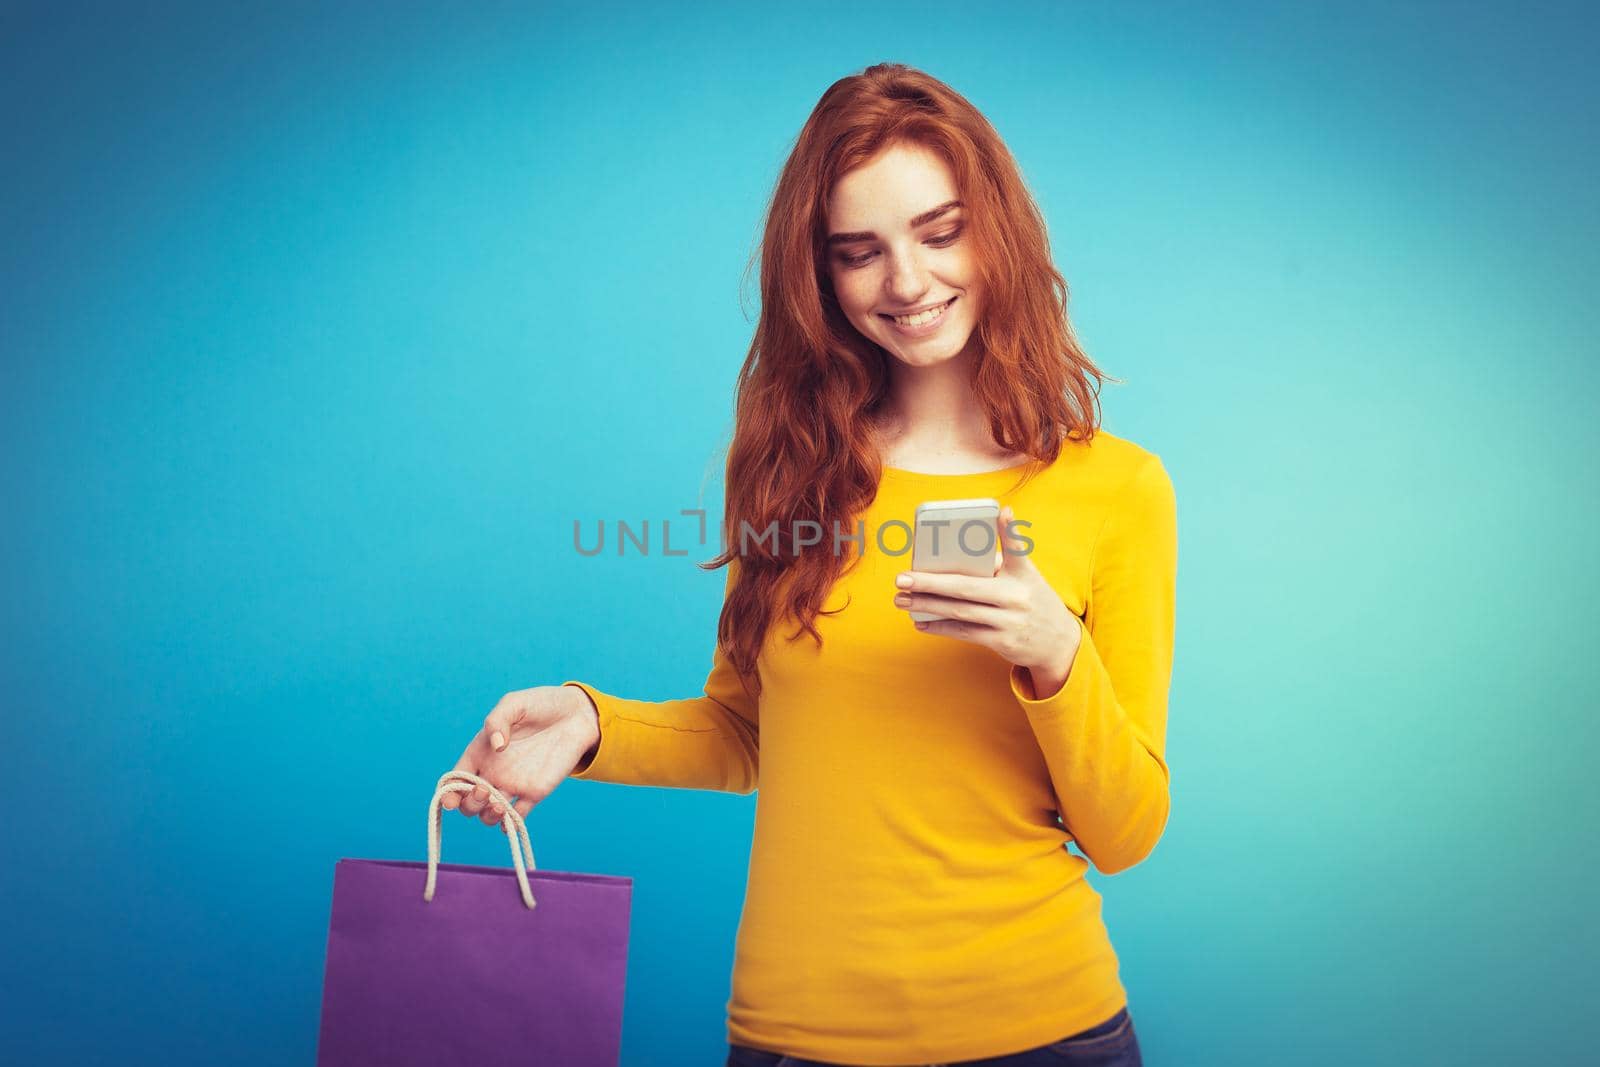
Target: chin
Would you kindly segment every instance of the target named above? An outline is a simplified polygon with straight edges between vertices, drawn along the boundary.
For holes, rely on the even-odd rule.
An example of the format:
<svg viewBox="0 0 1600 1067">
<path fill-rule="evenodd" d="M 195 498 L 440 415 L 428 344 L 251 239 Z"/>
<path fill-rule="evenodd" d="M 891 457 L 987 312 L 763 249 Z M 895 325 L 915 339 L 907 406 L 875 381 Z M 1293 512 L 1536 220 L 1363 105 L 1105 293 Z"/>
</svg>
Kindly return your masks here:
<svg viewBox="0 0 1600 1067">
<path fill-rule="evenodd" d="M 907 365 L 919 367 L 932 366 L 955 359 L 967 348 L 974 330 L 964 335 L 947 341 L 941 338 L 941 344 L 922 346 L 906 344 L 903 339 L 892 337 L 876 337 L 877 343 L 897 361 Z"/>
<path fill-rule="evenodd" d="M 959 353 L 959 349 L 953 352 L 921 352 L 905 353 L 891 348 L 885 350 L 898 362 L 906 366 L 919 367 L 929 367 L 938 365 L 956 358 Z"/>
</svg>

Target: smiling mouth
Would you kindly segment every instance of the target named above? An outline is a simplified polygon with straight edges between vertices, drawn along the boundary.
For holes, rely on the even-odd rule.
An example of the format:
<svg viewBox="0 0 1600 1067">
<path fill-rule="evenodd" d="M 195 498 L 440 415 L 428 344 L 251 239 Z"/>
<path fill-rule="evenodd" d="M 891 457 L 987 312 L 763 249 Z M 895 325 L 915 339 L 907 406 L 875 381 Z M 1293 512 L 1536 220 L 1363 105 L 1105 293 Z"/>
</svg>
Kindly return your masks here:
<svg viewBox="0 0 1600 1067">
<path fill-rule="evenodd" d="M 882 318 L 903 326 L 914 327 L 927 324 L 937 320 L 954 303 L 957 298 L 953 297 L 942 304 L 915 315 L 897 316 L 879 313 Z"/>
</svg>

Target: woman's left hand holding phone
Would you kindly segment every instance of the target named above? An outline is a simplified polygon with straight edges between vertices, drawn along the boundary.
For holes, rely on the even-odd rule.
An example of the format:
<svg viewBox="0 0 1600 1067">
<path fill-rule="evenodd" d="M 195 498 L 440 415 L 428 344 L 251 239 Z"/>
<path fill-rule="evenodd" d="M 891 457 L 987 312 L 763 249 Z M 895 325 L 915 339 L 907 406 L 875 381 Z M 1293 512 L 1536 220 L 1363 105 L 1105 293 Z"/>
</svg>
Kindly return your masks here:
<svg viewBox="0 0 1600 1067">
<path fill-rule="evenodd" d="M 899 577 L 896 607 L 941 615 L 941 619 L 914 623 L 921 632 L 952 637 L 981 645 L 1028 671 L 1038 700 L 1056 694 L 1066 682 L 1082 638 L 1082 625 L 1033 563 L 1021 538 L 1010 532 L 1014 514 L 1008 504 L 1000 513 L 997 532 L 1003 558 L 999 572 L 989 578 L 911 570 Z"/>
</svg>

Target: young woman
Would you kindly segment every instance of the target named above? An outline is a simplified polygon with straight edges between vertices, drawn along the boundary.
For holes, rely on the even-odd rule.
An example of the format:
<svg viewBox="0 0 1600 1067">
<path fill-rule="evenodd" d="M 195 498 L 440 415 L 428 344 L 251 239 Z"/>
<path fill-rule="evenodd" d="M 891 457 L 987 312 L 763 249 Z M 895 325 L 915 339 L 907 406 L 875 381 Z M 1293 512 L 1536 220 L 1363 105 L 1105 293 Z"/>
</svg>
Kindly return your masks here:
<svg viewBox="0 0 1600 1067">
<path fill-rule="evenodd" d="M 964 98 L 924 72 L 882 63 L 830 86 L 802 129 L 771 201 L 762 253 L 762 313 L 741 377 L 727 469 L 723 553 L 706 566 L 729 566 L 716 646 L 703 696 L 658 702 L 620 698 L 579 680 L 507 694 L 457 763 L 512 795 L 523 816 L 566 778 L 760 794 L 728 1013 L 729 1065 L 1139 1064 L 1139 1047 L 1088 863 L 1107 876 L 1142 861 L 1161 837 L 1170 807 L 1164 743 L 1174 634 L 1176 526 L 1173 486 L 1158 456 L 1096 427 L 1100 373 L 1080 349 L 1066 320 L 1066 284 L 1051 262 L 1044 223 L 1000 137 Z M 905 527 L 924 500 L 995 496 L 1003 505 L 993 577 L 910 572 Z M 459 799 L 462 812 L 492 825 L 502 817 L 482 792 Z M 910 610 L 940 617 L 913 624 Z"/>
</svg>

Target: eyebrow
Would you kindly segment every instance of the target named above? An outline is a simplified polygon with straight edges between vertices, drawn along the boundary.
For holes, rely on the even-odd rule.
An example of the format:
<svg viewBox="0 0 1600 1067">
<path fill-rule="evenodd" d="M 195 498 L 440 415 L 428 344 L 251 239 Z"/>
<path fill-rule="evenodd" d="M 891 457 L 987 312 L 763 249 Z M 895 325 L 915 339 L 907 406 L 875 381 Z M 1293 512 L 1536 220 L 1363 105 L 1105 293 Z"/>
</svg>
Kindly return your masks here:
<svg viewBox="0 0 1600 1067">
<path fill-rule="evenodd" d="M 910 226 L 914 228 L 922 226 L 934 221 L 950 211 L 964 206 L 959 199 L 953 199 L 917 215 L 910 220 Z M 830 246 L 865 241 L 875 240 L 877 235 L 871 231 L 857 231 L 836 233 L 829 235 L 826 243 Z"/>
</svg>

